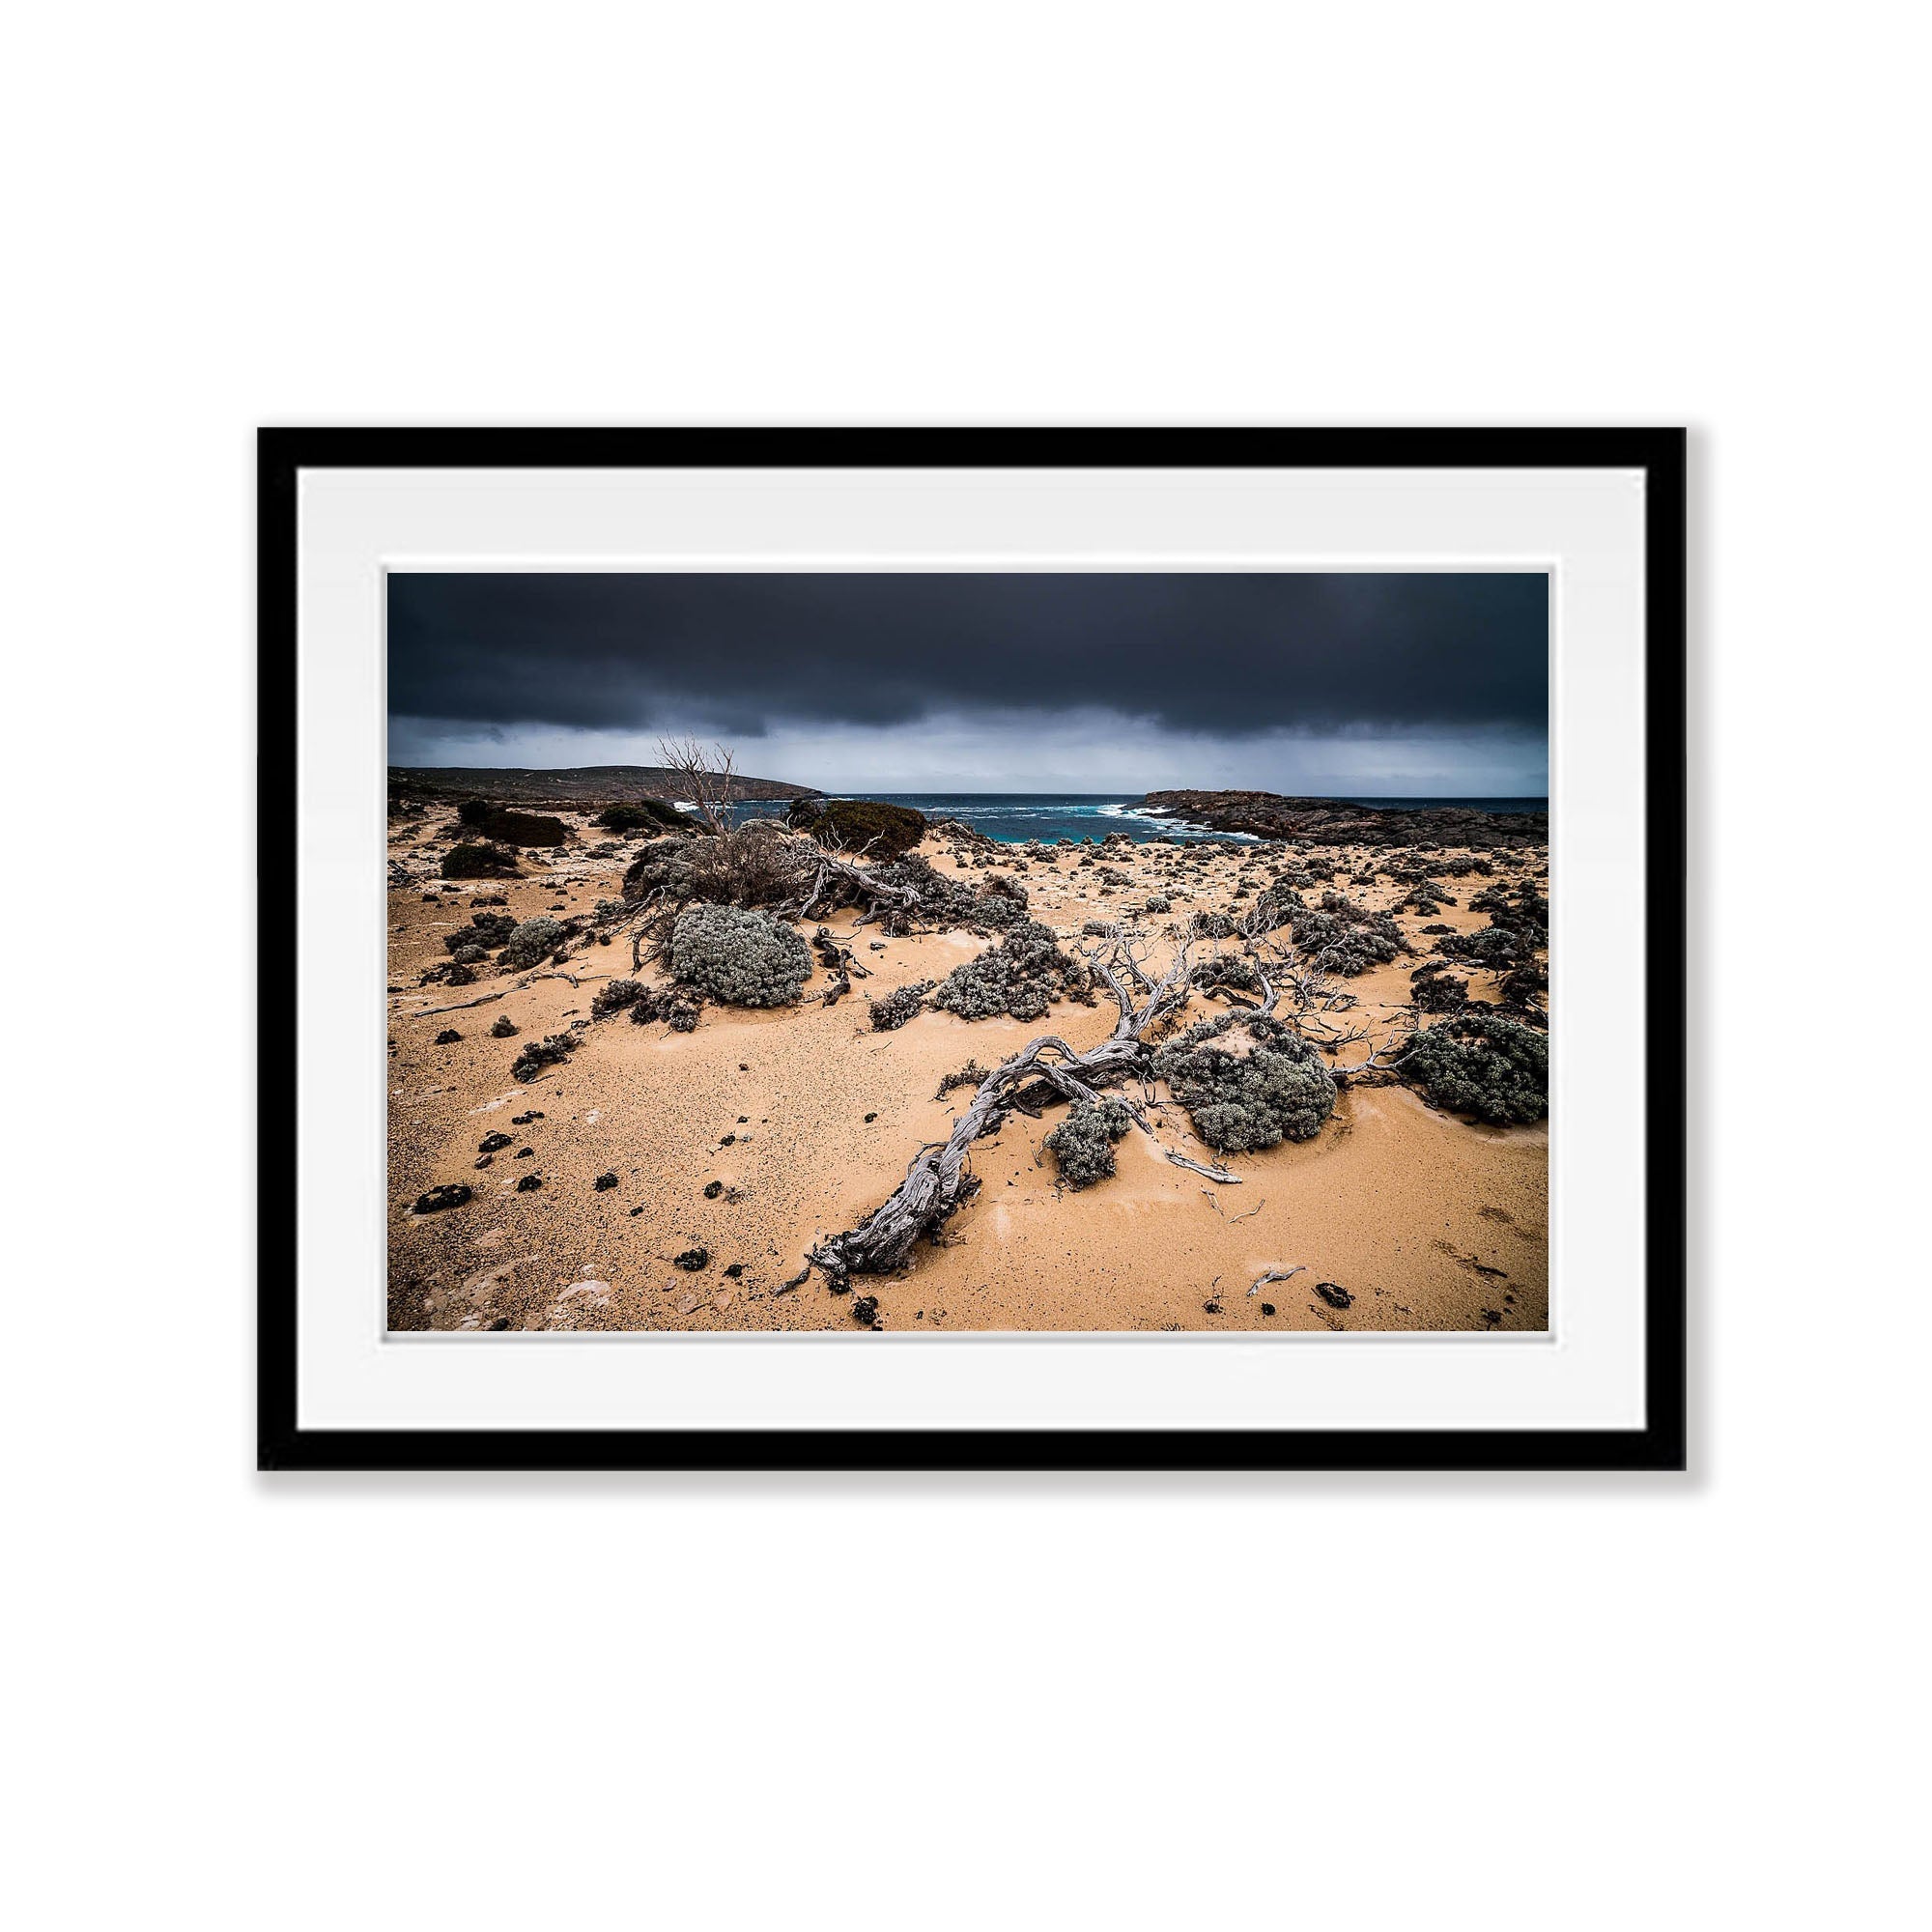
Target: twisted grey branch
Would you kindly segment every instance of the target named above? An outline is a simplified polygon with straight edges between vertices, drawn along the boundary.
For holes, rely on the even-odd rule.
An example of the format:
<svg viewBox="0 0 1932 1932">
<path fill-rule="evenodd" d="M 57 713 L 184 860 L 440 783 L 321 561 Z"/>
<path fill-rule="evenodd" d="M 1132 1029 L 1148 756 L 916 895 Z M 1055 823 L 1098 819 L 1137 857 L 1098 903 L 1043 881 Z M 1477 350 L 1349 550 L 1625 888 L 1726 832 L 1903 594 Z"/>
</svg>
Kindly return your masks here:
<svg viewBox="0 0 1932 1932">
<path fill-rule="evenodd" d="M 855 1227 L 818 1242 L 806 1257 L 838 1287 L 851 1274 L 888 1273 L 904 1264 L 920 1236 L 937 1232 L 966 1196 L 970 1150 L 1024 1086 L 1040 1079 L 1073 1100 L 1097 1101 L 1101 1090 L 1119 1085 L 1144 1069 L 1146 1034 L 1179 1011 L 1189 996 L 1189 949 L 1183 945 L 1158 983 L 1147 979 L 1126 952 L 1126 942 L 1118 931 L 1082 956 L 1116 1000 L 1120 1015 L 1111 1037 L 1082 1053 L 1053 1034 L 1037 1037 L 982 1080 L 945 1142 L 920 1149 L 894 1193 Z M 1167 1159 L 1218 1182 L 1236 1182 L 1238 1178 L 1160 1148 Z M 1138 1127 L 1160 1145 L 1145 1110 L 1124 1095 L 1119 1099 Z M 1138 1003 L 1127 983 L 1128 974 L 1149 987 Z"/>
</svg>

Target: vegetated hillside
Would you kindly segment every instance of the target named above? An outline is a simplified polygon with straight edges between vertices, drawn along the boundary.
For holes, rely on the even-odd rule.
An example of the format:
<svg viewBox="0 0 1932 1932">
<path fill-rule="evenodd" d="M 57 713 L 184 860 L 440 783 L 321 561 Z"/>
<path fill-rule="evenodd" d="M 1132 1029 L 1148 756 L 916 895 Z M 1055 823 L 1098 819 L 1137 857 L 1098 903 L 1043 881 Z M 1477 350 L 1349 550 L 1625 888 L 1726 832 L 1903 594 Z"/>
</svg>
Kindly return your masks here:
<svg viewBox="0 0 1932 1932">
<path fill-rule="evenodd" d="M 1250 834 L 1274 839 L 1299 839 L 1321 845 L 1397 845 L 1435 844 L 1471 849 L 1510 849 L 1544 844 L 1548 837 L 1546 813 L 1492 813 L 1466 807 L 1394 809 L 1357 806 L 1332 800 L 1291 798 L 1259 791 L 1165 790 L 1147 794 L 1141 808 L 1222 832 Z"/>
<path fill-rule="evenodd" d="M 600 805 L 651 798 L 671 801 L 685 795 L 684 782 L 668 768 L 620 765 L 612 766 L 547 769 L 430 767 L 389 767 L 388 774 L 390 796 L 434 801 L 479 799 L 507 804 L 542 803 L 556 806 Z M 822 795 L 813 787 L 781 781 L 734 775 L 729 785 L 732 800 L 782 800 Z"/>
</svg>

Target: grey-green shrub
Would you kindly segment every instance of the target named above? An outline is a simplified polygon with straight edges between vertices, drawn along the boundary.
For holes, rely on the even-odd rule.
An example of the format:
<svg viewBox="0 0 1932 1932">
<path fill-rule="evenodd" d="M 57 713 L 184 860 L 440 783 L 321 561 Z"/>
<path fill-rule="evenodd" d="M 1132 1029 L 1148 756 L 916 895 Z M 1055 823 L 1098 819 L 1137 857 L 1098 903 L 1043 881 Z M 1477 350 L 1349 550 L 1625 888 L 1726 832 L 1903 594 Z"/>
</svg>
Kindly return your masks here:
<svg viewBox="0 0 1932 1932">
<path fill-rule="evenodd" d="M 1471 1115 L 1491 1124 L 1528 1123 L 1543 1119 L 1548 1112 L 1548 1043 L 1546 1035 L 1519 1022 L 1473 1009 L 1419 1033 L 1391 1063 L 1405 1080 L 1422 1089 L 1435 1104 L 1450 1111 Z"/>
<path fill-rule="evenodd" d="M 538 915 L 517 925 L 498 954 L 497 965 L 503 971 L 525 971 L 537 965 L 553 953 L 567 936 L 567 930 L 561 923 L 546 915 Z"/>
<path fill-rule="evenodd" d="M 1357 977 L 1375 965 L 1389 962 L 1407 948 L 1392 914 L 1368 911 L 1339 893 L 1324 891 L 1319 909 L 1287 908 L 1293 945 L 1318 967 L 1345 977 Z"/>
<path fill-rule="evenodd" d="M 1125 1135 L 1133 1122 L 1126 1108 L 1117 1099 L 1104 1098 L 1097 1104 L 1082 1099 L 1076 1101 L 1068 1118 L 1045 1137 L 1044 1145 L 1054 1151 L 1061 1179 L 1077 1190 L 1115 1175 L 1116 1161 L 1113 1144 Z"/>
<path fill-rule="evenodd" d="M 512 1079 L 520 1084 L 526 1083 L 546 1067 L 562 1063 L 568 1055 L 576 1050 L 580 1042 L 576 1034 L 565 1033 L 548 1037 L 541 1040 L 529 1042 L 523 1048 L 511 1068 Z"/>
<path fill-rule="evenodd" d="M 928 980 L 907 984 L 877 1000 L 868 1000 L 870 1023 L 875 1031 L 893 1031 L 902 1027 L 923 1009 L 926 993 L 930 991 L 934 982 Z"/>
<path fill-rule="evenodd" d="M 1195 1130 L 1209 1146 L 1224 1151 L 1247 1151 L 1272 1147 L 1284 1139 L 1298 1142 L 1313 1138 L 1333 1111 L 1337 1093 L 1333 1077 L 1313 1047 L 1282 1023 L 1250 1014 L 1228 1014 L 1192 1028 L 1155 1056 L 1154 1067 L 1188 1112 Z M 1238 1024 L 1254 1043 L 1250 1053 L 1237 1055 L 1213 1042 Z"/>
<path fill-rule="evenodd" d="M 670 963 L 673 979 L 696 987 L 724 1004 L 753 1008 L 769 1008 L 796 1003 L 811 970 L 810 952 L 804 939 L 790 926 L 759 909 L 706 903 L 693 907 L 679 916 L 672 930 Z"/>
<path fill-rule="evenodd" d="M 1051 999 L 1076 981 L 1084 987 L 1081 970 L 1061 951 L 1052 929 L 1028 920 L 1006 931 L 997 943 L 974 959 L 952 970 L 933 996 L 933 1004 L 972 1021 L 1004 1014 L 1029 1022 L 1044 1018 Z"/>
<path fill-rule="evenodd" d="M 1219 985 L 1242 991 L 1260 993 L 1261 978 L 1252 961 L 1239 954 L 1219 954 L 1196 963 L 1189 972 L 1192 983 L 1204 989 Z"/>
<path fill-rule="evenodd" d="M 627 1008 L 636 1006 L 646 996 L 647 988 L 635 979 L 616 979 L 602 986 L 593 997 L 591 1011 L 593 1020 L 602 1020 Z"/>
</svg>

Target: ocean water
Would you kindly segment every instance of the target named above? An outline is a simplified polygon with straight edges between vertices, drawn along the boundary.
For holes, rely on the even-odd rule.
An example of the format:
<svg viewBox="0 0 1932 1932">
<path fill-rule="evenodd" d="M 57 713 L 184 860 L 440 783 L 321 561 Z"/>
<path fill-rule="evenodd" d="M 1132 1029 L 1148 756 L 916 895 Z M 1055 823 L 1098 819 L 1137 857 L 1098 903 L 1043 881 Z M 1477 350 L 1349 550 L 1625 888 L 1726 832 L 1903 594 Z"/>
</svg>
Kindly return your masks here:
<svg viewBox="0 0 1932 1932">
<path fill-rule="evenodd" d="M 1172 818 L 1137 812 L 1139 795 L 967 793 L 963 794 L 900 794 L 869 793 L 862 795 L 917 809 L 931 818 L 956 818 L 1001 842 L 1105 838 L 1109 833 L 1123 833 L 1138 843 L 1155 839 L 1217 838 L 1254 843 L 1250 835 L 1217 834 Z M 1350 798 L 1337 802 L 1398 809 L 1458 804 L 1497 813 L 1547 810 L 1544 798 Z"/>
</svg>

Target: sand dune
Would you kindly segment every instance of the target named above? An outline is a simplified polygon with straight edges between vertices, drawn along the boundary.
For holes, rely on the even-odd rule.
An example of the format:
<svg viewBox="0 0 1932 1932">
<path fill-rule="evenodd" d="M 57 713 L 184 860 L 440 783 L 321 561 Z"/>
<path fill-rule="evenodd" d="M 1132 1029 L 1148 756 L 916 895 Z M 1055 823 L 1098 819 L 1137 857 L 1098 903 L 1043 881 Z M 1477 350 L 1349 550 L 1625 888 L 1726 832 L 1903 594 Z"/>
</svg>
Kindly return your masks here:
<svg viewBox="0 0 1932 1932">
<path fill-rule="evenodd" d="M 629 844 L 594 856 L 575 846 L 531 878 L 459 891 L 418 875 L 390 889 L 390 1327 L 397 1329 L 851 1330 L 850 1304 L 816 1274 L 787 1290 L 812 1239 L 847 1226 L 893 1190 L 921 1143 L 945 1137 L 970 1090 L 935 1098 L 942 1076 L 973 1060 L 989 1067 L 1044 1029 L 927 1010 L 897 1032 L 873 1033 L 864 997 L 943 975 L 989 943 L 964 930 L 884 940 L 848 913 L 832 923 L 874 975 L 838 1005 L 807 1004 L 764 1012 L 709 1007 L 693 1034 L 609 1020 L 584 1027 L 581 1050 L 521 1087 L 508 1071 L 523 1043 L 588 1020 L 599 980 L 629 973 L 629 947 L 596 948 L 555 970 L 453 987 L 415 984 L 482 893 L 501 893 L 516 919 L 617 895 Z M 1078 1193 L 1061 1186 L 1041 1142 L 1064 1110 L 1036 1121 L 1017 1113 L 972 1152 L 981 1191 L 902 1275 L 865 1280 L 888 1331 L 1041 1330 L 1542 1329 L 1548 1324 L 1546 1126 L 1488 1128 L 1441 1114 L 1401 1086 L 1349 1088 L 1316 1139 L 1229 1160 L 1241 1184 L 1218 1187 L 1164 1161 L 1138 1132 L 1120 1143 L 1114 1179 Z M 1035 915 L 1065 936 L 1174 885 L 1169 847 L 1113 845 L 1104 861 L 1130 883 L 1109 888 L 1067 848 L 1021 873 Z M 1382 1033 L 1406 1008 L 1411 958 L 1347 981 L 1371 1028 Z M 1230 907 L 1246 855 L 1223 849 L 1188 877 L 1175 914 Z M 1056 1006 L 1050 1028 L 1080 1048 L 1106 1037 L 1115 1014 L 1105 1003 Z M 1473 930 L 1485 917 L 1457 906 L 1397 920 L 1422 952 L 1428 923 Z M 399 826 L 390 848 L 403 872 L 428 873 L 424 824 Z M 464 1208 L 417 1216 L 411 1204 L 445 1182 L 473 1188 Z M 1167 1145 L 1212 1162 L 1176 1106 L 1158 1116 Z M 1346 889 L 1370 908 L 1391 907 L 1406 889 L 1388 882 Z M 1542 868 L 1541 850 L 1496 857 L 1498 878 Z M 1343 1285 L 1350 1304 L 1337 1310 L 1314 1292 L 1318 1281 Z M 923 848 L 940 870 L 959 870 L 941 840 Z M 497 1131 L 513 1138 L 479 1168 L 481 1143 Z M 1247 1292 L 1263 1272 L 1291 1269 L 1293 1278 Z M 520 1030 L 513 1039 L 489 1035 L 503 1014 Z M 702 1248 L 703 1266 L 680 1268 L 675 1258 Z M 1362 853 L 1324 853 L 1348 872 Z"/>
</svg>

